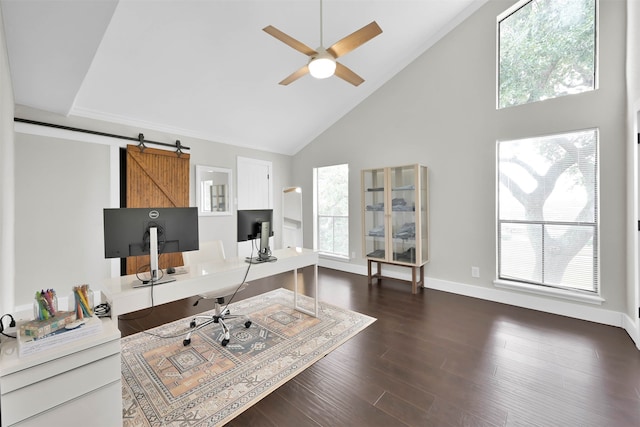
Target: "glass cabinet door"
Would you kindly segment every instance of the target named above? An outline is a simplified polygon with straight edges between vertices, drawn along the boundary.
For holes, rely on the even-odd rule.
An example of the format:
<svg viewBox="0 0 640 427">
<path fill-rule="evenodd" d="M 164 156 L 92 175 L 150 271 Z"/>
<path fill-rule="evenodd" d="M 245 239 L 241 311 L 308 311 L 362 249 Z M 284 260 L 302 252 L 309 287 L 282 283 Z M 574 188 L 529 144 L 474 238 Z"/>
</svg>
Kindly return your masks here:
<svg viewBox="0 0 640 427">
<path fill-rule="evenodd" d="M 416 164 L 410 166 L 394 167 L 390 169 L 390 198 L 391 230 L 391 240 L 392 260 L 399 262 L 412 264 L 416 264 L 416 177 L 418 172 Z"/>
<path fill-rule="evenodd" d="M 385 216 L 385 182 L 384 169 L 375 169 L 362 171 L 362 182 L 364 209 L 363 232 L 365 257 L 374 258 L 384 260 L 386 251 L 385 244 L 385 235 L 386 231 Z"/>
<path fill-rule="evenodd" d="M 421 248 L 420 258 L 420 263 L 423 264 L 429 261 L 429 209 L 428 186 L 428 172 L 427 168 L 423 166 L 420 166 L 420 178 L 419 176 L 420 184 L 420 204 L 419 202 L 420 210 L 419 214 L 420 216 L 420 227 L 419 231 L 421 242 L 420 248 Z"/>
</svg>

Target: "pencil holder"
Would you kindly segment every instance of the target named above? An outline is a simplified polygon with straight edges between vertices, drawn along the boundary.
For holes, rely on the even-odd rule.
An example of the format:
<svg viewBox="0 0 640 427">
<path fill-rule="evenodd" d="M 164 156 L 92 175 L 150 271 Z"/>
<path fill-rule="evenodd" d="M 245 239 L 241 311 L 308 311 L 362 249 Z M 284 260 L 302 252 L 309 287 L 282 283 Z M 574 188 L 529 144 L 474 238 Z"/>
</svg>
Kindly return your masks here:
<svg viewBox="0 0 640 427">
<path fill-rule="evenodd" d="M 58 310 L 58 302 L 56 294 L 52 288 L 35 293 L 35 296 L 33 304 L 34 319 L 39 320 L 46 320 L 55 316 Z"/>
</svg>

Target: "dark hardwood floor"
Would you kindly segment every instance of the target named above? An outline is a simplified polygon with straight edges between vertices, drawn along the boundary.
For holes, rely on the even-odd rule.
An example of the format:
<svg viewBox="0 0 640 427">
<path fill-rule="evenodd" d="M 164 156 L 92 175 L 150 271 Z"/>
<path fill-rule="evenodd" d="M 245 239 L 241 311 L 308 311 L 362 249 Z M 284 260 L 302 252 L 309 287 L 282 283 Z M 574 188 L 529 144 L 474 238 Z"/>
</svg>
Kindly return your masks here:
<svg viewBox="0 0 640 427">
<path fill-rule="evenodd" d="M 377 321 L 343 345 L 281 387 L 232 421 L 228 426 L 491 426 L 593 426 L 640 427 L 640 353 L 624 330 L 616 328 L 438 291 L 424 289 L 413 296 L 408 285 L 390 279 L 369 288 L 366 277 L 320 268 L 320 300 L 376 317 Z M 193 298 L 157 307 L 145 318 L 118 322 L 124 335 L 212 308 L 206 301 L 192 308 Z M 293 288 L 292 275 L 288 274 L 254 282 L 236 298 L 240 299 L 280 287 Z M 312 269 L 305 269 L 300 287 L 310 283 Z M 144 311 L 122 317 L 140 317 Z"/>
</svg>

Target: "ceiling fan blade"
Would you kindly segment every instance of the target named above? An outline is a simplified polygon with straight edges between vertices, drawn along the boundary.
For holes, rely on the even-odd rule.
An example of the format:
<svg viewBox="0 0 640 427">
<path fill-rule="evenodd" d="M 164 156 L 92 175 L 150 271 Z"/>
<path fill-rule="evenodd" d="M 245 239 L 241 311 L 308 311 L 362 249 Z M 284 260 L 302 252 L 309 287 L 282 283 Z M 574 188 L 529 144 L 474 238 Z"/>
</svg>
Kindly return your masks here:
<svg viewBox="0 0 640 427">
<path fill-rule="evenodd" d="M 298 51 L 308 56 L 312 56 L 317 54 L 317 52 L 303 43 L 295 39 L 274 27 L 270 25 L 262 29 L 267 33 Z"/>
<path fill-rule="evenodd" d="M 308 66 L 304 64 L 304 66 L 297 70 L 293 73 L 284 79 L 278 84 L 282 85 L 287 85 L 293 82 L 301 77 L 305 75 L 309 72 Z"/>
<path fill-rule="evenodd" d="M 363 79 L 349 68 L 337 62 L 336 61 L 336 66 L 335 75 L 340 78 L 355 86 L 358 86 L 365 81 Z"/>
<path fill-rule="evenodd" d="M 336 58 L 338 58 L 348 53 L 373 38 L 382 33 L 382 30 L 375 21 L 374 21 L 369 24 L 356 31 L 340 40 L 327 49 L 330 54 Z"/>
</svg>

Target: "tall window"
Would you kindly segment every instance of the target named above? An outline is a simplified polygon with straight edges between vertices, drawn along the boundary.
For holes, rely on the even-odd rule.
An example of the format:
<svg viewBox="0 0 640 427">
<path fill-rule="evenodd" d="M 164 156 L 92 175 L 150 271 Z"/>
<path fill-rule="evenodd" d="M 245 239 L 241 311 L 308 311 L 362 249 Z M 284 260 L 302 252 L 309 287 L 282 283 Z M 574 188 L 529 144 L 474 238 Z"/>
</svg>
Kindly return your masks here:
<svg viewBox="0 0 640 427">
<path fill-rule="evenodd" d="M 500 279 L 574 290 L 598 292 L 598 132 L 594 129 L 542 137 L 498 142 L 498 275 Z"/>
<path fill-rule="evenodd" d="M 343 164 L 318 168 L 314 168 L 314 245 L 317 250 L 325 254 L 348 258 L 349 254 L 348 183 L 348 164 Z"/>
<path fill-rule="evenodd" d="M 596 0 L 523 0 L 498 18 L 499 63 L 498 68 L 498 107 L 501 108 L 594 90 L 596 83 Z"/>
</svg>

